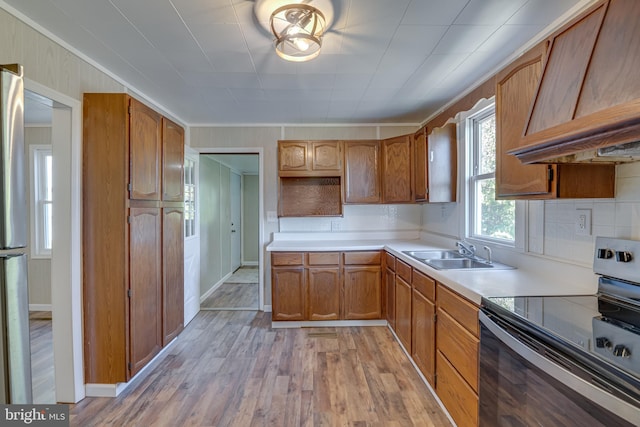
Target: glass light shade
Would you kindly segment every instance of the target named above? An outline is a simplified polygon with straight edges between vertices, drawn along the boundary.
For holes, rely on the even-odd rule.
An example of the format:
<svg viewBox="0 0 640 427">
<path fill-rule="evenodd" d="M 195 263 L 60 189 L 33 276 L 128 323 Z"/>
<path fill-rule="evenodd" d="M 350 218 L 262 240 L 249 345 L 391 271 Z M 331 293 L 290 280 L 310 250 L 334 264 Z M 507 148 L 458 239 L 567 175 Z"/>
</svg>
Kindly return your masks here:
<svg viewBox="0 0 640 427">
<path fill-rule="evenodd" d="M 277 8 L 272 14 L 270 20 L 270 28 L 276 38 L 275 43 L 276 53 L 285 60 L 297 62 L 309 61 L 319 55 L 322 43 L 322 36 L 326 27 L 325 17 L 317 8 L 304 4 L 291 4 Z"/>
</svg>

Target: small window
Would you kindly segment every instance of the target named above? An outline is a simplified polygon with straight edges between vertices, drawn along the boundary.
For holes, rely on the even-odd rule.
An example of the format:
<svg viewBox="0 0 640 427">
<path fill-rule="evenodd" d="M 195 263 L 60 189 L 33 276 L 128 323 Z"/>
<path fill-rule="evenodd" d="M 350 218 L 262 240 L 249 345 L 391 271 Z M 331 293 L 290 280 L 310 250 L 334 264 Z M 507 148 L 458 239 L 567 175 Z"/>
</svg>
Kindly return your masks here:
<svg viewBox="0 0 640 427">
<path fill-rule="evenodd" d="M 50 258 L 52 246 L 52 203 L 53 199 L 52 180 L 52 151 L 50 145 L 33 145 L 30 147 L 31 155 L 31 168 L 32 186 L 31 184 L 32 196 L 31 200 L 32 206 L 31 249 L 32 258 Z"/>
<path fill-rule="evenodd" d="M 515 228 L 516 208 L 514 200 L 495 200 L 496 139 L 495 128 L 495 111 L 493 105 L 469 117 L 468 126 L 470 145 L 469 202 L 468 219 L 469 217 L 468 231 L 469 237 L 511 245 L 515 245 L 516 232 Z"/>
<path fill-rule="evenodd" d="M 197 215 L 196 206 L 196 161 L 195 161 L 186 157 L 184 170 L 185 176 L 184 180 L 185 184 L 184 198 L 185 202 L 184 213 L 185 222 L 184 227 L 184 234 L 186 238 L 196 235 L 196 213 Z"/>
</svg>

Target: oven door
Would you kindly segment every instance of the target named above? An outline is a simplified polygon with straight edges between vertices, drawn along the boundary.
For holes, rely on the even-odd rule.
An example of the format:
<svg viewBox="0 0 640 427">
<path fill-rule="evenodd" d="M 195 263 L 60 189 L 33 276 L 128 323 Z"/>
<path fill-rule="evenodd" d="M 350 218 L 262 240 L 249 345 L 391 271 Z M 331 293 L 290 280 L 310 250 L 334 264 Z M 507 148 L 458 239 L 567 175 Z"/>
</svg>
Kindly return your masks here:
<svg viewBox="0 0 640 427">
<path fill-rule="evenodd" d="M 565 358 L 550 351 L 555 361 L 538 353 L 534 348 L 544 345 L 531 336 L 524 335 L 521 330 L 512 330 L 506 322 L 492 314 L 480 311 L 481 336 L 480 343 L 479 396 L 479 424 L 486 427 L 505 426 L 631 426 L 640 424 L 640 409 L 612 395 L 596 385 L 597 379 L 584 380 L 593 374 L 577 372 L 581 367 Z"/>
</svg>

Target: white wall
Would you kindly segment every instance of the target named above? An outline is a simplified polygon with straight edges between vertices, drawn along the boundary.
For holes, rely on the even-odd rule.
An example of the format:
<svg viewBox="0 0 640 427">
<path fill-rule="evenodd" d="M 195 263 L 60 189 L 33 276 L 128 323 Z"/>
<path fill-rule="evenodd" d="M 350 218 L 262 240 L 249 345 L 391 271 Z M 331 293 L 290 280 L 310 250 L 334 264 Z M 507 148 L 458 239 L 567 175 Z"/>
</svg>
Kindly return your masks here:
<svg viewBox="0 0 640 427">
<path fill-rule="evenodd" d="M 259 261 L 259 219 L 260 215 L 259 208 L 259 175 L 242 175 L 242 181 L 243 189 L 242 194 L 243 198 L 242 229 L 242 263 L 249 265 L 257 265 Z"/>
</svg>

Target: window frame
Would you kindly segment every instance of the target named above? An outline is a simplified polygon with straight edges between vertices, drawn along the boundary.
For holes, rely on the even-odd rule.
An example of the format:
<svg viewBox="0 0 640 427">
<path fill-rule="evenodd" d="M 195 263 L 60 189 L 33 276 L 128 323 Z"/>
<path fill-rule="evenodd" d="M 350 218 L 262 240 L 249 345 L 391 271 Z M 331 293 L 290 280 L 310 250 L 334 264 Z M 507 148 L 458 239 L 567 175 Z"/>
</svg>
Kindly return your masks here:
<svg viewBox="0 0 640 427">
<path fill-rule="evenodd" d="M 480 145 L 476 144 L 478 133 L 475 123 L 491 115 L 495 115 L 495 100 L 492 98 L 478 103 L 474 108 L 466 112 L 460 119 L 459 125 L 463 127 L 464 151 L 466 166 L 463 170 L 463 178 L 465 193 L 465 202 L 462 229 L 462 236 L 476 244 L 481 244 L 523 251 L 525 244 L 525 238 L 526 220 L 525 216 L 526 208 L 526 201 L 515 200 L 515 232 L 513 240 L 494 238 L 476 232 L 476 223 L 477 219 L 475 214 L 476 204 L 476 194 L 475 187 L 477 183 L 490 178 L 495 179 L 495 171 L 476 175 L 473 170 L 479 156 Z"/>
<path fill-rule="evenodd" d="M 192 156 L 185 154 L 184 163 L 184 207 L 183 236 L 185 241 L 199 238 L 199 190 L 198 186 L 199 172 L 199 163 L 198 159 Z M 193 204 L 189 206 L 189 188 L 191 188 L 193 196 Z M 190 224 L 194 227 L 190 230 L 188 214 L 192 213 L 194 218 Z M 188 231 L 192 231 L 191 233 L 187 235 Z M 187 165 L 189 161 L 192 165 Z"/>
<path fill-rule="evenodd" d="M 44 205 L 50 205 L 53 209 L 53 193 L 49 201 L 41 195 L 45 192 L 46 184 L 43 183 L 41 178 L 43 174 L 45 165 L 46 157 L 50 155 L 53 162 L 52 151 L 52 145 L 48 144 L 33 144 L 29 146 L 30 158 L 30 190 L 31 196 L 30 200 L 31 204 L 30 215 L 31 219 L 30 238 L 30 253 L 32 259 L 51 259 L 52 248 L 43 247 L 44 241 L 47 238 L 43 235 L 45 210 Z M 53 232 L 51 227 L 51 246 L 53 246 Z M 50 182 L 51 187 L 53 190 L 53 182 Z M 53 174 L 50 179 L 53 181 Z"/>
</svg>

